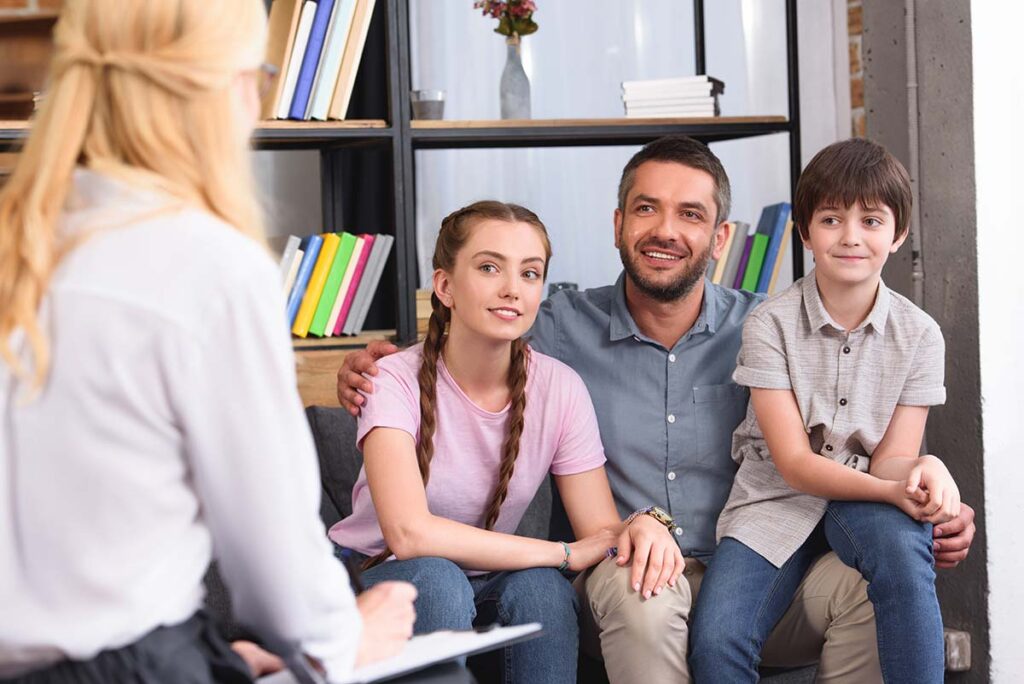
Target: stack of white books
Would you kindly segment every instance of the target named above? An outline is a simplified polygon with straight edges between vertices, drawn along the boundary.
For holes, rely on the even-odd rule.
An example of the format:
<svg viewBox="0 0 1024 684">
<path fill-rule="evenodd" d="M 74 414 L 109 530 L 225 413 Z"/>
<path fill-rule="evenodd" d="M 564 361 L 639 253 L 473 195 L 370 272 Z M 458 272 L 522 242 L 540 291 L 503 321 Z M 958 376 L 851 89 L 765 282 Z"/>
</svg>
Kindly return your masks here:
<svg viewBox="0 0 1024 684">
<path fill-rule="evenodd" d="M 706 75 L 651 80 L 623 81 L 622 86 L 626 117 L 634 118 L 665 117 L 712 117 L 720 115 L 719 96 L 724 93 L 724 82 Z"/>
</svg>

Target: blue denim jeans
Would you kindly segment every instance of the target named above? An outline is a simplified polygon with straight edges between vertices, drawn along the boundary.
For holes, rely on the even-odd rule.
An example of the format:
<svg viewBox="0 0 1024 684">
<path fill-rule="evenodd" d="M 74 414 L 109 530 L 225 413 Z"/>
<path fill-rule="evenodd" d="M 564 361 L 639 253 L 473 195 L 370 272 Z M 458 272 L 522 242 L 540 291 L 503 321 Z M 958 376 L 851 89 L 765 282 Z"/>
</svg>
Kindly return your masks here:
<svg viewBox="0 0 1024 684">
<path fill-rule="evenodd" d="M 761 648 L 776 623 L 786 611 L 806 571 L 815 558 L 830 547 L 844 563 L 860 572 L 868 582 L 868 595 L 874 607 L 881 669 L 885 682 L 942 683 L 944 674 L 944 652 L 942 620 L 935 592 L 931 525 L 914 521 L 897 508 L 888 504 L 861 502 L 831 502 L 819 528 L 780 569 L 737 540 L 725 537 L 720 543 L 704 577 L 691 622 L 689 663 L 695 682 L 757 682 Z"/>
<path fill-rule="evenodd" d="M 463 630 L 497 623 L 503 626 L 540 622 L 545 632 L 538 638 L 505 647 L 501 655 L 501 677 L 506 684 L 549 683 L 576 684 L 578 642 L 578 598 L 570 582 L 554 568 L 536 568 L 468 577 L 455 563 L 443 558 L 425 557 L 401 561 L 397 560 L 385 562 L 363 573 L 362 582 L 368 588 L 382 581 L 399 580 L 410 582 L 417 588 L 415 634 L 445 629 Z"/>
</svg>

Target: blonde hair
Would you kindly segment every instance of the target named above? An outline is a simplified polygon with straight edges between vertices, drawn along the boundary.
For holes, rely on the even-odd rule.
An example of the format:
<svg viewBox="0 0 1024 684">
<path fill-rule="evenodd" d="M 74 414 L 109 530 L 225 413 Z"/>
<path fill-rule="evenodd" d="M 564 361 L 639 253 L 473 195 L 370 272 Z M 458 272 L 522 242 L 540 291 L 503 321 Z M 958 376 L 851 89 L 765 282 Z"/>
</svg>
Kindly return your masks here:
<svg viewBox="0 0 1024 684">
<path fill-rule="evenodd" d="M 20 378 L 28 374 L 9 344 L 12 332 L 23 330 L 32 353 L 34 386 L 41 388 L 49 368 L 49 344 L 38 316 L 39 306 L 62 255 L 57 223 L 69 191 L 74 167 L 79 164 L 164 193 L 213 214 L 255 240 L 262 241 L 262 217 L 253 182 L 247 146 L 248 131 L 240 128 L 233 85 L 238 74 L 260 64 L 266 36 L 266 15 L 262 0 L 67 0 L 54 29 L 54 52 L 47 90 L 15 170 L 0 195 L 0 356 Z"/>
<path fill-rule="evenodd" d="M 432 263 L 435 270 L 440 269 L 450 272 L 454 269 L 457 255 L 469 239 L 474 226 L 486 219 L 531 225 L 537 230 L 545 253 L 544 273 L 545 278 L 552 253 L 549 239 L 545 226 L 534 212 L 515 204 L 484 200 L 455 211 L 443 220 L 436 244 Z M 434 449 L 433 439 L 436 431 L 436 389 L 437 367 L 447 340 L 446 330 L 451 318 L 451 311 L 434 292 L 431 296 L 432 310 L 422 352 L 422 361 L 417 377 L 420 393 L 420 426 L 416 449 L 417 461 L 424 487 L 428 484 Z M 526 401 L 525 385 L 527 380 L 531 349 L 521 336 L 512 342 L 510 350 L 510 364 L 506 380 L 510 398 L 506 437 L 502 447 L 497 483 L 484 513 L 484 529 L 492 530 L 498 519 L 513 475 L 523 430 Z M 363 569 L 368 569 L 386 560 L 393 553 L 386 544 L 384 550 L 364 562 Z"/>
</svg>

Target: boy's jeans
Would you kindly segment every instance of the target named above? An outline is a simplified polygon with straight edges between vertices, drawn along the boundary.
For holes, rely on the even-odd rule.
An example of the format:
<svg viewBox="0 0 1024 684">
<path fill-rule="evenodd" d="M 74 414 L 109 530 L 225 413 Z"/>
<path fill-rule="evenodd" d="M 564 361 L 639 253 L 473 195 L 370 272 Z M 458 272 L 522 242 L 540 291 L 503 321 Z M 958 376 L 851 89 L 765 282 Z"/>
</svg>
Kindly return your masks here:
<svg viewBox="0 0 1024 684">
<path fill-rule="evenodd" d="M 689 662 L 693 676 L 698 682 L 758 682 L 757 667 L 762 644 L 789 604 L 804 573 L 826 545 L 832 548 L 844 563 L 858 570 L 868 582 L 868 594 L 875 609 L 879 656 L 885 682 L 943 682 L 944 661 L 942 621 L 935 592 L 931 525 L 914 521 L 897 508 L 888 504 L 859 502 L 831 502 L 820 527 L 780 569 L 733 538 L 722 539 L 705 576 L 691 625 Z"/>
<path fill-rule="evenodd" d="M 410 581 L 417 589 L 415 634 L 445 629 L 471 629 L 474 625 L 485 626 L 496 622 L 504 626 L 537 622 L 542 624 L 544 632 L 541 637 L 506 647 L 502 655 L 503 681 L 509 684 L 531 683 L 576 684 L 578 642 L 578 600 L 570 582 L 554 568 L 536 568 L 468 577 L 455 563 L 443 558 L 426 557 L 401 561 L 395 560 L 380 564 L 361 575 L 366 588 L 386 580 Z"/>
</svg>

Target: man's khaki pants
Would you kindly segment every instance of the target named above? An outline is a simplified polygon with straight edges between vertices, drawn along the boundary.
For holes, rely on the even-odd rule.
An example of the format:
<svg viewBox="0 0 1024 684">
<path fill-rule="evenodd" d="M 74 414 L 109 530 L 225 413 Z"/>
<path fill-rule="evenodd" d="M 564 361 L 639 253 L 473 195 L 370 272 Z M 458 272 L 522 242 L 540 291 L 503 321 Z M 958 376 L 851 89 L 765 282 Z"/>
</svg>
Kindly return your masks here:
<svg viewBox="0 0 1024 684">
<path fill-rule="evenodd" d="M 703 579 L 704 565 L 688 557 L 682 581 L 647 600 L 629 586 L 631 566 L 620 567 L 610 558 L 577 578 L 576 586 L 581 598 L 581 651 L 593 657 L 602 658 L 611 684 L 626 684 L 634 682 L 678 684 L 691 682 L 687 664 L 688 618 Z M 831 551 L 814 562 L 797 590 L 793 603 L 775 628 L 762 650 L 762 665 L 774 667 L 796 667 L 818 662 L 817 682 L 862 684 L 882 681 L 878 660 L 873 608 L 867 596 L 866 583 L 858 572 L 844 565 Z"/>
</svg>

